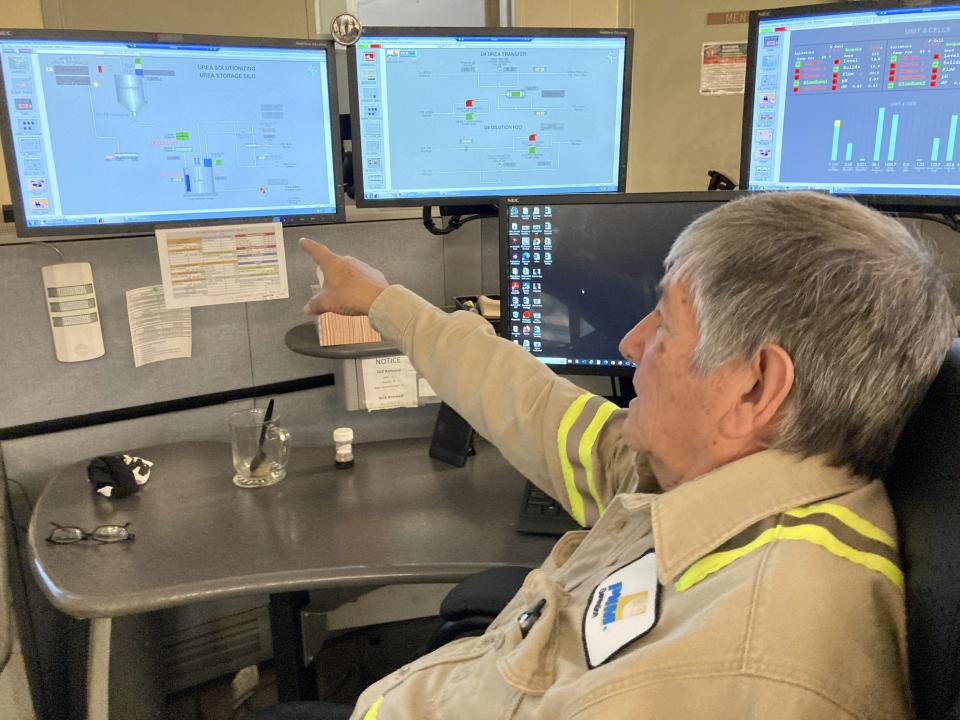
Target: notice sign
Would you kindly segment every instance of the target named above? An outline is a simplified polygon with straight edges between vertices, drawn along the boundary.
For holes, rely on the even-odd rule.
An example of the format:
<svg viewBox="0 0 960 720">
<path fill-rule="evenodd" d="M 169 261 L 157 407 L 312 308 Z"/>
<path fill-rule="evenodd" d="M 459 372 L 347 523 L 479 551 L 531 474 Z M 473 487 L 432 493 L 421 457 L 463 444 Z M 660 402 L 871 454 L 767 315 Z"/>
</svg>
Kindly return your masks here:
<svg viewBox="0 0 960 720">
<path fill-rule="evenodd" d="M 747 55 L 747 41 L 741 42 L 712 42 L 703 44 L 701 52 L 700 95 L 719 95 L 740 94 L 744 93 L 744 85 Z"/>
<path fill-rule="evenodd" d="M 365 402 L 368 411 L 404 407 L 418 407 L 418 392 L 417 373 L 406 356 L 397 355 L 362 359 L 361 363 Z"/>
</svg>

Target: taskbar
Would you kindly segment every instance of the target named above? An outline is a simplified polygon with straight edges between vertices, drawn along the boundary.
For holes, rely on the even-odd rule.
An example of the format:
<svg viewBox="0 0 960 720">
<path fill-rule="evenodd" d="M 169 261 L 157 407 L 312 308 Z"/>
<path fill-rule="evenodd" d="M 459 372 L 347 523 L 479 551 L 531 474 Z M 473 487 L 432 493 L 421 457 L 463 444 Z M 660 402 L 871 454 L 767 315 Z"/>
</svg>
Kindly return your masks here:
<svg viewBox="0 0 960 720">
<path fill-rule="evenodd" d="M 226 221 L 245 218 L 271 218 L 277 222 L 285 222 L 290 218 L 301 218 L 316 215 L 336 215 L 336 207 L 314 207 L 292 211 L 286 208 L 281 215 L 275 209 L 269 208 L 247 212 L 177 213 L 158 215 L 122 215 L 50 217 L 28 217 L 25 224 L 28 228 L 51 227 L 66 227 L 129 224 L 136 223 L 162 223 L 184 221 L 203 221 L 222 220 Z"/>
<path fill-rule="evenodd" d="M 573 358 L 542 356 L 543 355 L 533 354 L 536 358 L 545 364 L 550 365 L 581 366 L 604 367 L 636 367 L 633 362 L 625 360 L 617 360 L 594 358 Z"/>
</svg>

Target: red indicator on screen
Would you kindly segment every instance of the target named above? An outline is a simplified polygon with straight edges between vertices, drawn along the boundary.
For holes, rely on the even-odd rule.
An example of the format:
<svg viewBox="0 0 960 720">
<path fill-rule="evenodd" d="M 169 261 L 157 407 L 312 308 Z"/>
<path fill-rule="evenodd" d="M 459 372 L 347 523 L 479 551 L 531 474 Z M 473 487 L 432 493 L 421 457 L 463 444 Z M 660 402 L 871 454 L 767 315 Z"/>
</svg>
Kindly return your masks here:
<svg viewBox="0 0 960 720">
<path fill-rule="evenodd" d="M 103 72 L 102 67 L 102 65 L 98 65 L 97 68 L 98 72 L 101 73 Z"/>
<path fill-rule="evenodd" d="M 536 135 L 535 133 L 528 135 L 528 140 L 532 142 L 532 141 L 536 141 Z"/>
</svg>

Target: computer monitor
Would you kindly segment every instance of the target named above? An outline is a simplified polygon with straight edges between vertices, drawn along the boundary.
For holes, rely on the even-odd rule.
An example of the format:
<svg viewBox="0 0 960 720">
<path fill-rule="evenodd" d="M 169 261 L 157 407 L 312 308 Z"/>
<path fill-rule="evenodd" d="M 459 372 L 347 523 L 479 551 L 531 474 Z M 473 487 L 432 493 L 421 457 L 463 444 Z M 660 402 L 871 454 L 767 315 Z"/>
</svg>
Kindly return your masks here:
<svg viewBox="0 0 960 720">
<path fill-rule="evenodd" d="M 153 34 L 27 30 L 3 30 L 0 39 L 0 130 L 19 236 L 148 232 L 159 226 L 248 221 L 279 220 L 287 224 L 343 222 L 339 124 L 331 121 L 336 101 L 333 42 Z"/>
<path fill-rule="evenodd" d="M 633 30 L 401 28 L 366 28 L 358 43 L 348 50 L 357 206 L 409 206 L 490 204 L 500 196 L 584 192 L 613 192 L 625 190 Z"/>
<path fill-rule="evenodd" d="M 879 206 L 954 209 L 960 204 L 960 149 L 957 145 L 957 127 L 960 114 L 960 52 L 960 5 L 905 6 L 901 3 L 862 2 L 754 11 L 750 17 L 741 160 L 741 187 L 752 190 L 814 189 L 863 196 L 866 202 Z"/>
<path fill-rule="evenodd" d="M 656 306 L 664 259 L 675 238 L 695 218 L 742 194 L 734 192 L 694 192 L 682 193 L 508 198 L 500 207 L 500 250 L 501 334 L 521 346 L 557 371 L 581 374 L 631 375 L 634 366 L 619 353 L 619 342 L 629 330 Z"/>
</svg>

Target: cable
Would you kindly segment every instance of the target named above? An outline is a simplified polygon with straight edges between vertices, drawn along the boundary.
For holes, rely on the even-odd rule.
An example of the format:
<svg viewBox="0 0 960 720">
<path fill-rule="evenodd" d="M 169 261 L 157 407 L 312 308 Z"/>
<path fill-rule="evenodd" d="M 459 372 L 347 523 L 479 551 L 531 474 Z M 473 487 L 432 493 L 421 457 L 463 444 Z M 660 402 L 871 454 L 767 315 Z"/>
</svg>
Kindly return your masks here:
<svg viewBox="0 0 960 720">
<path fill-rule="evenodd" d="M 39 246 L 44 247 L 53 251 L 57 253 L 59 257 L 61 262 L 66 261 L 61 251 L 56 247 L 52 245 L 48 245 L 46 242 L 40 241 L 32 241 L 29 243 Z"/>
<path fill-rule="evenodd" d="M 470 215 L 464 218 L 460 215 L 454 215 L 449 217 L 446 227 L 440 228 L 436 226 L 432 217 L 432 208 L 426 205 L 423 209 L 423 225 L 431 234 L 440 236 L 454 232 L 468 222 L 486 217 L 481 214 Z"/>
</svg>

